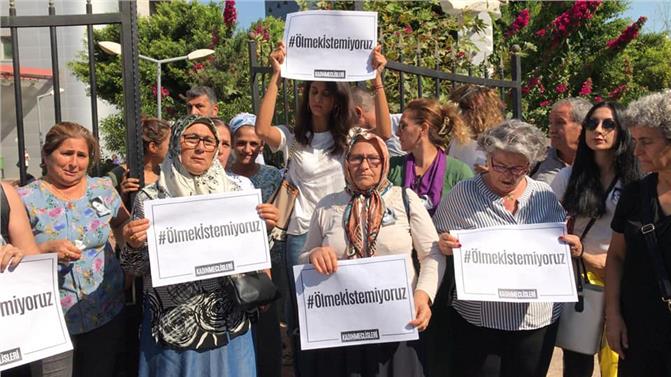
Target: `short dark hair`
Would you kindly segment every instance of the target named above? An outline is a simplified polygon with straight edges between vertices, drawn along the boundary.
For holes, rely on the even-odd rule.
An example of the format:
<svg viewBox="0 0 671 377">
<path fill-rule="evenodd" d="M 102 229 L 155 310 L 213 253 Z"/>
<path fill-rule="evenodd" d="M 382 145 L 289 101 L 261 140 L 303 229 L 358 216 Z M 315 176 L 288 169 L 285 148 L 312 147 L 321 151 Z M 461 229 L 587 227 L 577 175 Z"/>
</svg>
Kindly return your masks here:
<svg viewBox="0 0 671 377">
<path fill-rule="evenodd" d="M 214 91 L 211 87 L 205 86 L 195 86 L 188 90 L 186 94 L 187 101 L 202 96 L 207 96 L 210 104 L 217 104 L 217 99 L 216 95 Z"/>
</svg>

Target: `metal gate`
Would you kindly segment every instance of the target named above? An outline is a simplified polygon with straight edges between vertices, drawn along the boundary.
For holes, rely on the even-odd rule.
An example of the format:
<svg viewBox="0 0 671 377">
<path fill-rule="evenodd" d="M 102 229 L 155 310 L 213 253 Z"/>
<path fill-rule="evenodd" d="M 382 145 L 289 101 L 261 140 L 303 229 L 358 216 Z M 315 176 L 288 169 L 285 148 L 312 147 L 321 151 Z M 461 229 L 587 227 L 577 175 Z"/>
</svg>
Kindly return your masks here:
<svg viewBox="0 0 671 377">
<path fill-rule="evenodd" d="M 20 52 L 18 30 L 24 28 L 49 28 L 53 82 L 54 112 L 56 123 L 62 120 L 58 50 L 57 27 L 86 26 L 88 50 L 92 132 L 95 138 L 99 139 L 94 46 L 93 25 L 119 24 L 121 28 L 122 64 L 123 88 L 124 98 L 123 113 L 126 132 L 127 161 L 131 177 L 143 178 L 141 161 L 143 152 L 141 130 L 138 126 L 140 122 L 140 108 L 138 58 L 137 6 L 135 1 L 122 0 L 118 1 L 118 13 L 93 13 L 91 0 L 86 0 L 86 14 L 57 15 L 54 0 L 48 0 L 48 15 L 40 16 L 25 16 L 17 15 L 16 0 L 9 0 L 9 16 L 0 17 L 0 25 L 2 29 L 9 28 L 11 35 L 12 61 L 14 85 L 14 91 L 20 182 L 21 186 L 26 182 L 24 117 L 22 100 Z"/>
</svg>

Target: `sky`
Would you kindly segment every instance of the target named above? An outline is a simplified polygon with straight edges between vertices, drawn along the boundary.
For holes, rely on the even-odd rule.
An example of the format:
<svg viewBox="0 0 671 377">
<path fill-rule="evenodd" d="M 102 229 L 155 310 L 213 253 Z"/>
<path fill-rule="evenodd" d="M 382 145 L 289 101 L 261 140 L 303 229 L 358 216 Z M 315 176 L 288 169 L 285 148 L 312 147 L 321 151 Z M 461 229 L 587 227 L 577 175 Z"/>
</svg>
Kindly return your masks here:
<svg viewBox="0 0 671 377">
<path fill-rule="evenodd" d="M 624 16 L 635 20 L 642 16 L 648 17 L 648 21 L 644 27 L 644 31 L 657 31 L 661 30 L 663 26 L 662 13 L 661 11 L 665 2 L 669 3 L 669 0 L 632 0 L 629 9 L 625 12 Z M 265 16 L 264 1 L 260 0 L 237 0 L 236 5 L 238 12 L 238 27 L 245 30 L 250 24 Z M 667 16 L 671 16 L 671 5 L 667 5 Z"/>
</svg>

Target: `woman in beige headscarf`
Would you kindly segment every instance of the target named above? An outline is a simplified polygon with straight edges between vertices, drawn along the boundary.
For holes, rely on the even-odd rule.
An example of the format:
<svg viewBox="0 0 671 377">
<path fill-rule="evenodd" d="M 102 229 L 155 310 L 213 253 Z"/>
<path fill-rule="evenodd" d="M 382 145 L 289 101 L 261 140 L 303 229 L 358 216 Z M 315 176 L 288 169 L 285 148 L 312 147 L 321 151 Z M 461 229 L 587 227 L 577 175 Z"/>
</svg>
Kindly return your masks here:
<svg viewBox="0 0 671 377">
<path fill-rule="evenodd" d="M 416 194 L 410 190 L 406 190 L 409 213 L 406 213 L 402 187 L 392 186 L 386 178 L 389 167 L 389 160 L 387 148 L 383 140 L 364 131 L 354 136 L 345 155 L 344 173 L 347 185 L 344 191 L 326 196 L 318 203 L 312 218 L 301 260 L 313 264 L 317 271 L 323 274 L 337 273 L 338 260 L 404 254 L 411 266 L 411 254 L 414 246 L 421 266 L 419 277 L 411 267 L 406 271 L 413 282 L 416 317 L 410 324 L 422 331 L 427 327 L 431 314 L 430 305 L 434 297 L 445 269 L 444 260 L 437 246 L 438 237 L 429 214 Z M 405 377 L 424 376 L 416 349 L 417 341 L 376 344 L 311 351 L 309 370 L 314 376 L 401 376 Z"/>
</svg>

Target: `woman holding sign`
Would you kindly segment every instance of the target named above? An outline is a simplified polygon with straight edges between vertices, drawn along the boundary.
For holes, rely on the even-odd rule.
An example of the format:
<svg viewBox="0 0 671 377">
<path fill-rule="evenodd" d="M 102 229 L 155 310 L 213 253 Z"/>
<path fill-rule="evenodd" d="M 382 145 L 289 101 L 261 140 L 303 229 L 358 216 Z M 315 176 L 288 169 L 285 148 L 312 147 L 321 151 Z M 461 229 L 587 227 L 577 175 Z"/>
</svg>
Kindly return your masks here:
<svg viewBox="0 0 671 377">
<path fill-rule="evenodd" d="M 618 374 L 625 377 L 644 376 L 671 377 L 671 271 L 671 91 L 646 96 L 630 104 L 625 113 L 626 125 L 630 128 L 635 144 L 635 154 L 642 170 L 650 173 L 644 178 L 634 182 L 624 188 L 611 223 L 613 232 L 606 264 L 606 332 L 609 346 L 619 354 Z"/>
<path fill-rule="evenodd" d="M 639 175 L 630 132 L 621 125 L 617 104 L 607 102 L 601 102 L 590 109 L 583 122 L 574 164 L 559 171 L 550 186 L 562 203 L 568 214 L 575 218 L 575 227 L 570 232 L 581 237 L 585 249 L 580 257 L 587 270 L 590 283 L 602 286 L 605 274 L 606 255 L 610 243 L 611 235 L 610 223 L 624 186 L 638 179 Z M 594 365 L 594 356 L 563 349 L 564 375 L 573 377 L 592 376 Z M 608 348 L 606 342 L 602 342 L 602 347 L 599 355 L 602 377 L 614 377 L 617 373 L 617 355 Z"/>
<path fill-rule="evenodd" d="M 443 199 L 434 218 L 436 226 L 441 233 L 439 245 L 443 254 L 452 255 L 452 249 L 461 247 L 458 239 L 449 230 L 473 229 L 499 225 L 511 225 L 561 222 L 565 220 L 565 213 L 553 192 L 547 184 L 533 180 L 526 175 L 531 164 L 544 158 L 547 142 L 545 135 L 535 127 L 518 120 L 510 120 L 483 133 L 478 140 L 479 146 L 486 152 L 488 172 L 457 184 Z M 554 348 L 561 303 L 520 303 L 469 301 L 458 300 L 453 293 L 452 343 L 454 341 L 454 376 L 476 376 L 488 371 L 489 375 L 527 377 L 538 377 L 546 375 Z M 582 246 L 577 236 L 565 235 L 560 239 L 570 244 L 572 255 L 580 255 Z"/>
<path fill-rule="evenodd" d="M 161 172 L 157 182 L 144 188 L 138 193 L 133 209 L 133 220 L 123 229 L 128 244 L 122 251 L 122 263 L 128 271 L 144 276 L 145 298 L 145 313 L 140 342 L 140 376 L 147 377 L 251 376 L 256 374 L 254 352 L 247 315 L 233 304 L 232 300 L 224 290 L 225 278 L 219 278 L 152 288 L 146 240 L 149 222 L 144 216 L 144 200 L 199 195 L 241 190 L 236 184 L 230 180 L 216 158 L 219 142 L 216 126 L 210 118 L 188 116 L 179 120 L 173 127 L 169 155 L 161 165 Z M 277 216 L 277 210 L 269 204 L 261 204 L 256 209 L 269 226 L 274 226 Z"/>
<path fill-rule="evenodd" d="M 438 289 L 445 267 L 445 261 L 437 246 L 438 237 L 429 215 L 422 202 L 413 191 L 394 186 L 386 179 L 389 168 L 389 155 L 384 141 L 376 136 L 362 131 L 353 137 L 351 144 L 345 155 L 344 175 L 347 183 L 346 190 L 326 196 L 318 204 L 313 215 L 301 260 L 313 264 L 318 272 L 325 274 L 337 273 L 339 259 L 365 258 L 385 255 L 402 254 L 407 255 L 408 265 L 412 267 L 411 252 L 415 247 L 421 267 L 419 277 L 411 267 L 407 275 L 414 283 L 414 297 L 416 316 L 409 324 L 425 331 L 431 316 L 430 305 Z M 408 377 L 425 375 L 416 350 L 418 341 L 365 345 L 310 351 L 312 364 L 307 367 L 307 376 L 389 376 Z"/>
<path fill-rule="evenodd" d="M 61 304 L 72 341 L 74 350 L 39 361 L 32 365 L 33 376 L 113 376 L 124 342 L 125 321 L 121 313 L 124 306 L 123 284 L 124 275 L 110 243 L 111 232 L 116 231 L 119 241 L 121 227 L 128 220 L 129 215 L 111 181 L 106 178 L 94 178 L 87 175 L 89 168 L 99 156 L 98 142 L 84 126 L 70 122 L 61 122 L 53 126 L 46 135 L 42 153 L 46 175 L 42 178 L 17 190 L 27 210 L 35 238 L 42 253 L 57 253 L 59 261 L 58 273 Z"/>
</svg>

